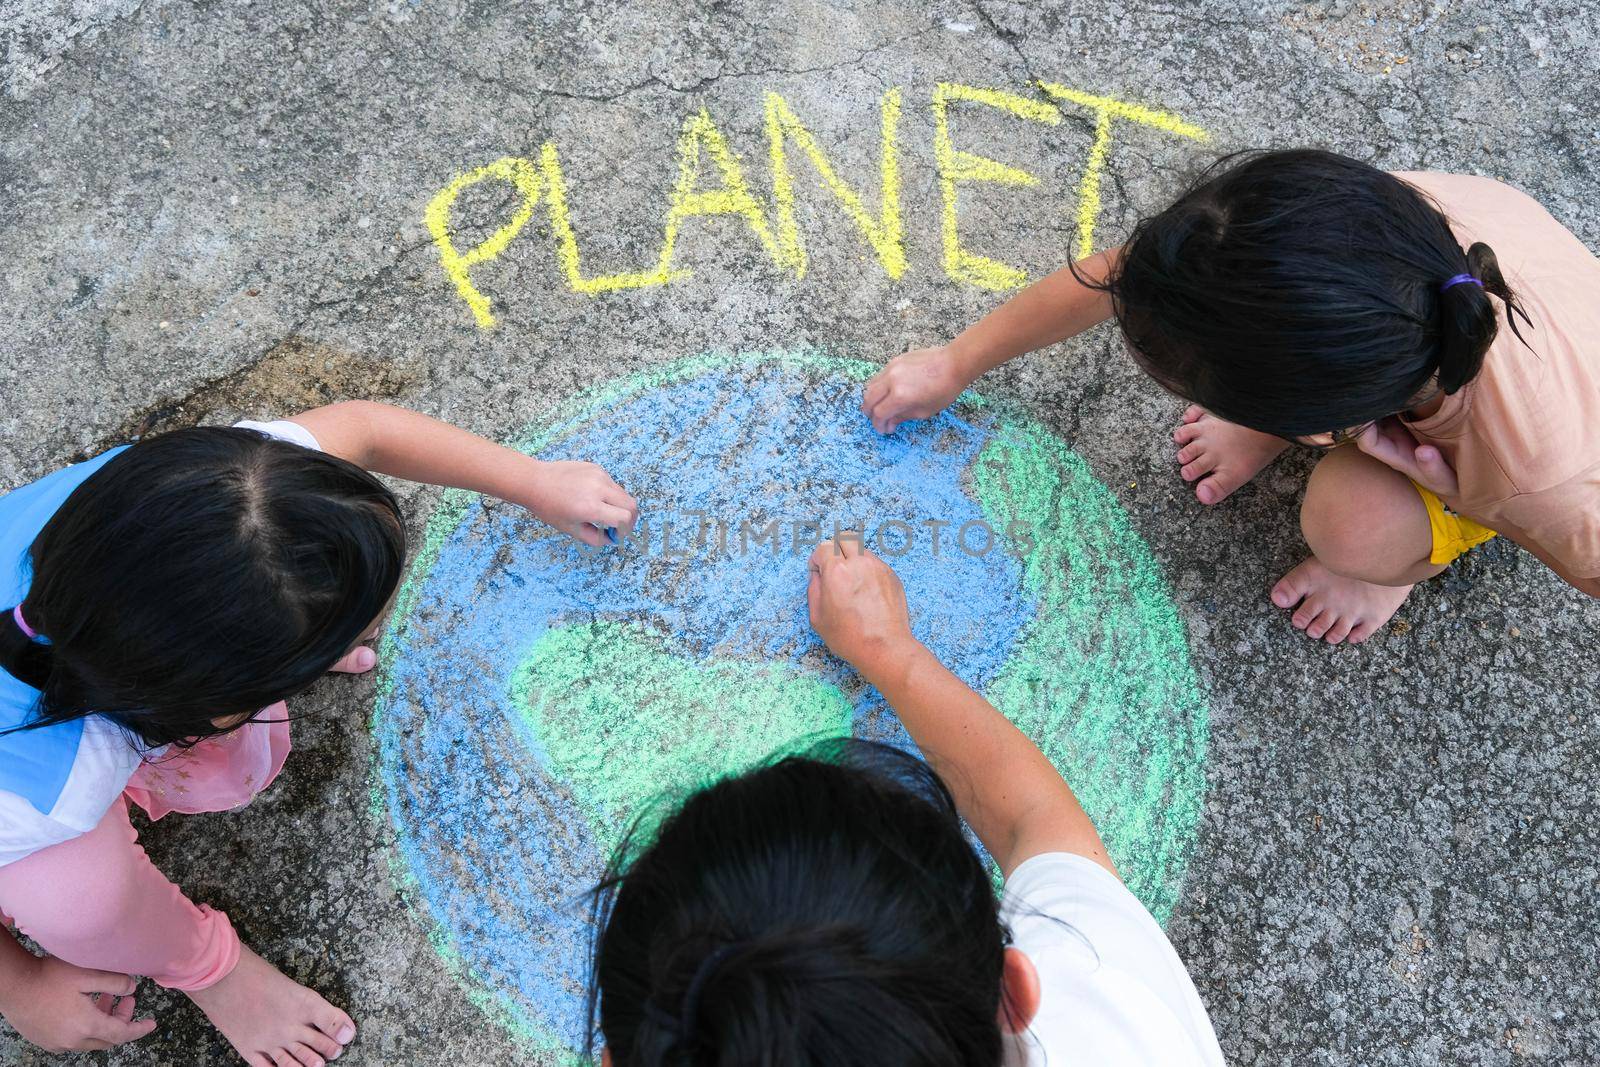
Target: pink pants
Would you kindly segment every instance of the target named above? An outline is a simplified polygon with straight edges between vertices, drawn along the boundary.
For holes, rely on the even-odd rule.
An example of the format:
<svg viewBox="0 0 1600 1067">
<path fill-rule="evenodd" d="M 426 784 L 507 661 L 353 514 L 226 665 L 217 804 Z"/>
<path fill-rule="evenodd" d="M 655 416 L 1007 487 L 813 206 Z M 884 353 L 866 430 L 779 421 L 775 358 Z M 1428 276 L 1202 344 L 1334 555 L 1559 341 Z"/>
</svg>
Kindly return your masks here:
<svg viewBox="0 0 1600 1067">
<path fill-rule="evenodd" d="M 52 955 L 82 967 L 148 976 L 162 986 L 182 990 L 203 989 L 229 974 L 239 959 L 240 942 L 225 914 L 190 902 L 149 860 L 129 819 L 126 799 L 119 799 L 93 831 L 0 868 L 0 906 L 21 930 Z"/>
<path fill-rule="evenodd" d="M 127 815 L 130 799 L 156 820 L 173 811 L 190 813 L 233 809 L 246 803 L 276 777 L 291 747 L 286 710 L 281 702 L 262 712 L 265 719 L 143 765 L 98 825 L 89 832 L 0 867 L 0 910 L 49 954 L 81 967 L 146 976 L 168 989 L 201 990 L 229 975 L 239 959 L 240 942 L 225 914 L 191 901 L 150 862 Z"/>
</svg>

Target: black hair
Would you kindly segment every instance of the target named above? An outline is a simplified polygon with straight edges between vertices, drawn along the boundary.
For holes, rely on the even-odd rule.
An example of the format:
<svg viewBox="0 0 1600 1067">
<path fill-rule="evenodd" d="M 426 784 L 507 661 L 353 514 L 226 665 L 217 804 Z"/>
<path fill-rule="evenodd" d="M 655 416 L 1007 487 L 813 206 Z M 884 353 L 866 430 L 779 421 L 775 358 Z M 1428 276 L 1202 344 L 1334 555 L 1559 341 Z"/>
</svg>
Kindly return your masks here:
<svg viewBox="0 0 1600 1067">
<path fill-rule="evenodd" d="M 950 793 L 934 771 L 919 759 L 887 746 L 844 738 L 697 791 L 663 822 L 653 842 L 629 863 L 626 841 L 596 893 L 597 930 L 589 999 L 590 1043 L 599 1030 L 616 1066 L 804 1067 L 992 1067 L 1002 1061 L 999 1015 L 1006 942 L 993 882 L 967 839 Z"/>
<path fill-rule="evenodd" d="M 401 576 L 406 542 L 396 499 L 374 476 L 342 459 L 241 428 L 195 428 L 144 439 L 110 460 L 73 491 L 30 545 L 31 584 L 21 608 L 25 621 L 49 643 L 29 641 L 5 610 L 0 621 L 0 666 L 41 691 L 35 715 L 22 729 L 46 726 L 97 713 L 116 721 L 149 746 L 188 743 L 227 731 L 213 719 L 249 716 L 306 688 L 345 653 L 382 612 Z"/>
<path fill-rule="evenodd" d="M 1440 207 L 1415 186 L 1367 164 L 1328 151 L 1307 150 L 1237 153 L 1215 162 L 1172 206 L 1138 223 L 1109 278 L 1082 282 L 1110 294 L 1120 328 L 1137 363 L 1164 387 L 1232 422 L 1290 438 L 1359 427 L 1414 406 L 1434 389 L 1454 394 L 1478 374 L 1499 326 L 1491 292 L 1527 322 L 1487 243 L 1463 250 Z M 1441 286 L 1461 273 L 1481 281 Z"/>
</svg>

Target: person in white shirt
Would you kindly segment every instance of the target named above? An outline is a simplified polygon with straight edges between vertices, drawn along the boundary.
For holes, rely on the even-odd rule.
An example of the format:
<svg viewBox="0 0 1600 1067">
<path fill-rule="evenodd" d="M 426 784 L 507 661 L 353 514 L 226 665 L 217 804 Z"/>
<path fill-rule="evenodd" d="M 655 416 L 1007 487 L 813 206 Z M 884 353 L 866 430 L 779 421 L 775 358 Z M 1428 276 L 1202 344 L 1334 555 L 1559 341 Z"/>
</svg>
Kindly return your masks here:
<svg viewBox="0 0 1600 1067">
<path fill-rule="evenodd" d="M 888 565 L 850 539 L 820 544 L 810 562 L 811 623 L 832 652 L 853 665 L 892 705 L 928 762 L 883 745 L 839 739 L 705 787 L 665 818 L 646 849 L 624 846 L 597 899 L 603 927 L 595 945 L 591 1030 L 602 1040 L 605 1067 L 758 1063 L 776 1067 L 906 1064 L 963 1066 L 1221 1067 L 1222 1053 L 1194 983 L 1156 922 L 1124 885 L 1073 791 L 1030 740 L 914 639 L 902 586 Z M 1006 883 L 1001 897 L 963 831 L 963 819 L 998 865 Z"/>
</svg>

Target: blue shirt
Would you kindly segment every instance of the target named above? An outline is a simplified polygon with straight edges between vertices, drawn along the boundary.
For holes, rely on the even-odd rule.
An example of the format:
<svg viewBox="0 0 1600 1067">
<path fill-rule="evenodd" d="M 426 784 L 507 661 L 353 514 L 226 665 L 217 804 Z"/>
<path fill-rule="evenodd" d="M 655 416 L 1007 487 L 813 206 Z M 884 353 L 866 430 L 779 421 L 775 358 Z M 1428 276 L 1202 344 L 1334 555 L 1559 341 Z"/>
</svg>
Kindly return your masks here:
<svg viewBox="0 0 1600 1067">
<path fill-rule="evenodd" d="M 28 550 L 45 525 L 75 489 L 128 446 L 122 446 L 82 463 L 64 468 L 0 497 L 0 609 L 23 601 L 32 582 Z M 81 719 L 32 730 L 0 733 L 0 788 L 25 798 L 41 815 L 53 811 L 73 768 L 84 735 L 85 720 Z M 33 719 L 40 692 L 0 670 L 0 731 L 10 730 Z"/>
</svg>

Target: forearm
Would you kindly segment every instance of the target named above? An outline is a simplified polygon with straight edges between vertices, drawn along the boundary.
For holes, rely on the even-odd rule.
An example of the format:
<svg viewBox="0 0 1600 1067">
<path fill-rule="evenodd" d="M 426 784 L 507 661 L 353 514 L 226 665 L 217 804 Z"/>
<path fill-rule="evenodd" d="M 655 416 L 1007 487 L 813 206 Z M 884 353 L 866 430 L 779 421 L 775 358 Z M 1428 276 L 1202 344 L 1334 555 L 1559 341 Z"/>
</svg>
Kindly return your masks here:
<svg viewBox="0 0 1600 1067">
<path fill-rule="evenodd" d="M 952 791 L 960 812 L 1007 876 L 1023 860 L 1045 851 L 1068 851 L 1085 855 L 1116 873 L 1092 823 L 1069 786 L 1032 741 L 919 643 L 889 650 L 864 673 L 894 709 L 915 742 Z"/>
<path fill-rule="evenodd" d="M 8 1013 L 23 983 L 29 980 L 35 972 L 37 958 L 24 947 L 8 929 L 0 929 L 0 1015 Z"/>
<path fill-rule="evenodd" d="M 1112 313 L 1111 297 L 1080 282 L 1069 265 L 1036 282 L 957 336 L 947 347 L 969 383 L 995 367 L 1019 355 L 1060 342 L 1106 320 Z M 1096 254 L 1076 264 L 1077 273 L 1097 282 L 1106 278 L 1121 249 L 1114 249 Z"/>
<path fill-rule="evenodd" d="M 326 406 L 297 416 L 293 419 L 311 430 L 325 450 L 372 471 L 404 479 L 476 491 L 530 507 L 536 502 L 532 492 L 543 463 L 526 455 L 420 413 L 376 402 L 353 401 Z"/>
</svg>

